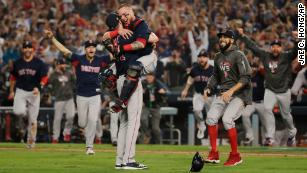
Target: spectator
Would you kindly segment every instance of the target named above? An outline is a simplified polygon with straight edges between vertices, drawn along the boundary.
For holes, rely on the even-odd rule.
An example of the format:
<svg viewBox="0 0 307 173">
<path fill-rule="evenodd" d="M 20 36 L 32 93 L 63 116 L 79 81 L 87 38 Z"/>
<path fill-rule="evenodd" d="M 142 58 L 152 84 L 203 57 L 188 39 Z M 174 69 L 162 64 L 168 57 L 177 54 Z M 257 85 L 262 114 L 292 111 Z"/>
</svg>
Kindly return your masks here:
<svg viewBox="0 0 307 173">
<path fill-rule="evenodd" d="M 153 143 L 156 144 L 160 144 L 161 131 L 160 128 L 160 118 L 161 120 L 160 109 L 161 104 L 163 101 L 163 96 L 166 92 L 166 90 L 156 81 L 154 73 L 150 73 L 146 75 L 146 79 L 143 82 L 144 95 L 143 98 L 144 105 L 142 109 L 141 123 L 140 130 L 140 143 L 149 143 L 151 138 L 151 131 L 153 135 Z M 151 124 L 151 129 L 150 127 Z"/>
<path fill-rule="evenodd" d="M 184 75 L 182 74 L 186 73 L 186 66 L 184 62 L 182 61 L 180 52 L 178 50 L 174 50 L 170 59 L 170 62 L 167 63 L 165 69 L 165 76 L 164 74 L 165 81 L 169 87 L 178 87 L 183 85 L 184 83 Z"/>
</svg>

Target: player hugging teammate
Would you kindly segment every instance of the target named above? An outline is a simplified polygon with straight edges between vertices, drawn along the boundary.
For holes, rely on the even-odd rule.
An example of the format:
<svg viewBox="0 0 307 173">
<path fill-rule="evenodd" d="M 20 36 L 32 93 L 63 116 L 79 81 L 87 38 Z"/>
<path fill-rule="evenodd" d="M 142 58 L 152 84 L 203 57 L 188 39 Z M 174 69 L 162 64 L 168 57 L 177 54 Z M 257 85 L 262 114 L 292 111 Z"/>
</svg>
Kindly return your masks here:
<svg viewBox="0 0 307 173">
<path fill-rule="evenodd" d="M 101 74 L 105 80 L 102 82 L 111 87 L 117 86 L 118 95 L 118 99 L 115 100 L 115 104 L 111 107 L 112 111 L 120 113 L 120 124 L 118 136 L 117 153 L 115 169 L 147 169 L 146 165 L 139 163 L 135 161 L 135 147 L 140 125 L 140 120 L 143 102 L 143 91 L 140 79 L 141 75 L 154 71 L 157 61 L 157 56 L 153 49 L 154 47 L 153 43 L 157 42 L 158 38 L 150 31 L 146 22 L 142 19 L 134 15 L 131 5 L 123 5 L 118 9 L 117 13 L 111 13 L 107 18 L 106 22 L 110 30 L 104 34 L 104 43 L 107 48 L 115 57 L 116 75 L 117 80 L 115 85 L 114 82 L 114 70 L 110 74 L 107 70 L 105 73 Z"/>
</svg>

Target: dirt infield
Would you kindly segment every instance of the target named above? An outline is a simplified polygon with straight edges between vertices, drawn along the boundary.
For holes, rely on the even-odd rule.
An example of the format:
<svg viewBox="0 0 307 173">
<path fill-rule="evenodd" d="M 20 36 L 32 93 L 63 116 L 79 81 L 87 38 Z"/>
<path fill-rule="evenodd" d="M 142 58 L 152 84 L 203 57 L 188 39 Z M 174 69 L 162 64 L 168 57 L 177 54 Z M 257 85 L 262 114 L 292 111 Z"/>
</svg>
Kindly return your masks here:
<svg viewBox="0 0 307 173">
<path fill-rule="evenodd" d="M 264 157 L 294 157 L 307 158 L 307 154 L 305 153 L 290 153 L 284 152 L 280 153 L 272 152 L 248 152 L 242 151 L 241 154 L 243 156 L 252 156 L 257 157 L 255 156 Z M 147 151 L 149 150 L 139 150 L 136 152 L 144 154 L 172 154 L 187 155 L 191 155 L 195 153 L 195 151 L 182 151 L 162 150 L 164 151 L 153 150 Z M 42 152 L 64 152 L 62 151 L 71 152 L 83 152 L 86 150 L 79 148 L 81 149 L 73 148 L 44 148 L 36 147 L 38 148 L 31 149 L 31 151 Z M 0 151 L 9 151 L 7 150 L 13 151 L 11 150 L 18 151 L 23 151 L 30 150 L 25 148 L 19 147 L 0 147 Z M 113 149 L 95 149 L 96 152 L 116 152 L 115 148 Z M 221 155 L 227 155 L 230 153 L 224 152 L 220 152 Z M 206 155 L 208 151 L 201 152 Z"/>
</svg>

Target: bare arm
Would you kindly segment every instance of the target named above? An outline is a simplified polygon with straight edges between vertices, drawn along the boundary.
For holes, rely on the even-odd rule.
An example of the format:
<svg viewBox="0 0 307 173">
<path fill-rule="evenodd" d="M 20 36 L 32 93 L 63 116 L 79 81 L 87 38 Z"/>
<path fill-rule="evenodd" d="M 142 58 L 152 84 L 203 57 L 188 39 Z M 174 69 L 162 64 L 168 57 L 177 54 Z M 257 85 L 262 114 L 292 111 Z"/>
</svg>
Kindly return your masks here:
<svg viewBox="0 0 307 173">
<path fill-rule="evenodd" d="M 159 39 L 155 33 L 151 32 L 149 36 L 148 42 L 151 43 L 156 43 L 160 40 Z"/>
<path fill-rule="evenodd" d="M 56 48 L 62 52 L 65 56 L 65 57 L 70 55 L 73 53 L 68 49 L 56 39 L 51 31 L 47 30 L 45 30 L 45 33 L 50 40 L 51 38 L 52 43 L 56 46 Z"/>
<path fill-rule="evenodd" d="M 187 96 L 188 92 L 188 91 L 194 82 L 193 78 L 190 76 L 189 76 L 187 80 L 186 84 L 182 92 L 181 93 L 181 97 L 185 98 Z"/>
</svg>

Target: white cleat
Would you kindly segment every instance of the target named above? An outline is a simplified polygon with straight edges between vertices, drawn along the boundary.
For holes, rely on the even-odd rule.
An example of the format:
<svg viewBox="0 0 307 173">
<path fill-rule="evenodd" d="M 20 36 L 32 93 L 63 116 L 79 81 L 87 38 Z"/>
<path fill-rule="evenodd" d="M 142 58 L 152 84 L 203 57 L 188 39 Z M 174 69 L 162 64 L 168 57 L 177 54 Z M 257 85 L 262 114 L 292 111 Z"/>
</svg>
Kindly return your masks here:
<svg viewBox="0 0 307 173">
<path fill-rule="evenodd" d="M 95 153 L 93 149 L 91 148 L 87 148 L 86 153 L 88 155 L 94 155 Z"/>
<path fill-rule="evenodd" d="M 204 134 L 206 129 L 206 125 L 205 125 L 204 121 L 201 121 L 199 125 L 198 131 L 197 134 L 197 138 L 199 139 L 203 139 L 204 138 Z"/>
</svg>

